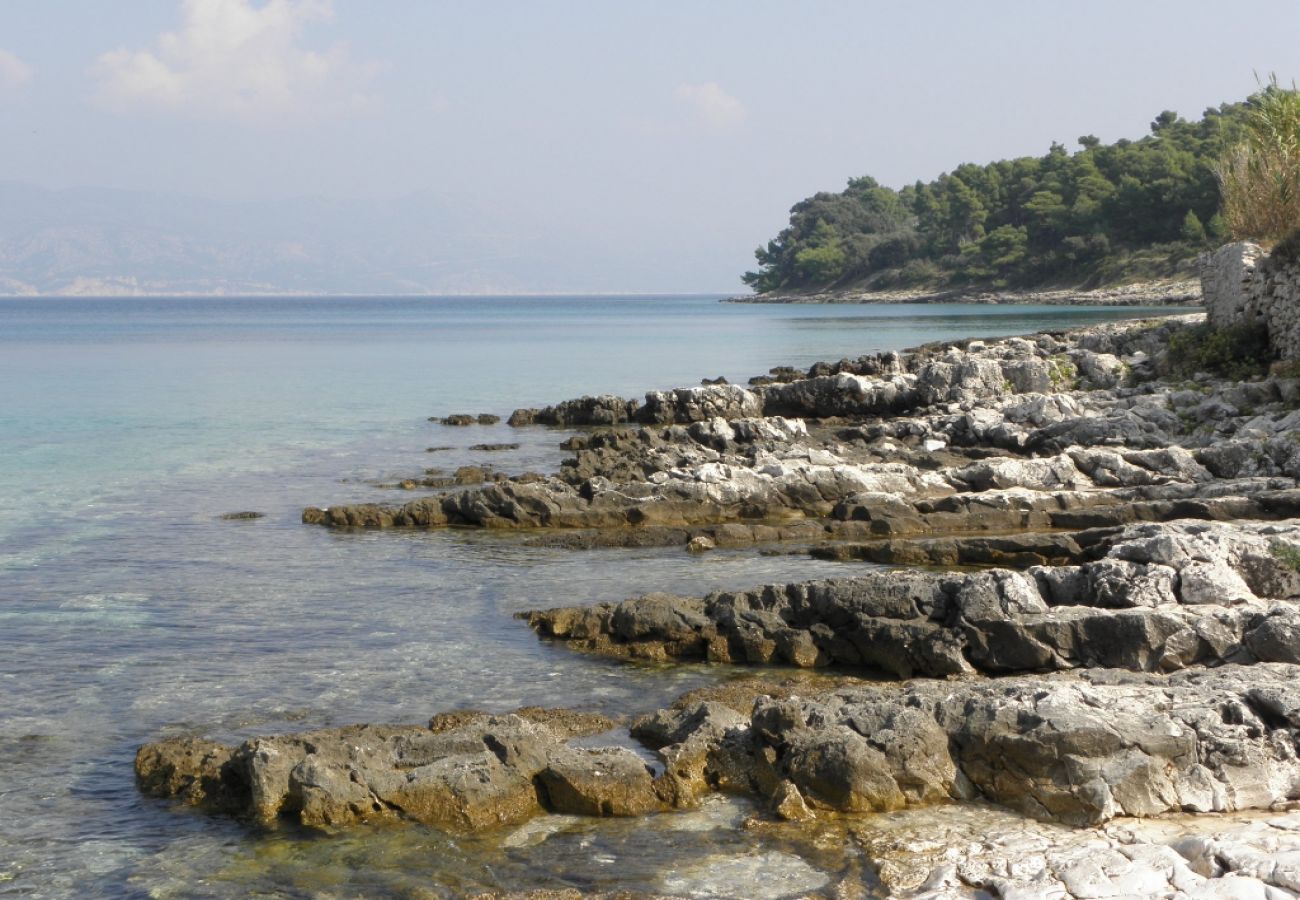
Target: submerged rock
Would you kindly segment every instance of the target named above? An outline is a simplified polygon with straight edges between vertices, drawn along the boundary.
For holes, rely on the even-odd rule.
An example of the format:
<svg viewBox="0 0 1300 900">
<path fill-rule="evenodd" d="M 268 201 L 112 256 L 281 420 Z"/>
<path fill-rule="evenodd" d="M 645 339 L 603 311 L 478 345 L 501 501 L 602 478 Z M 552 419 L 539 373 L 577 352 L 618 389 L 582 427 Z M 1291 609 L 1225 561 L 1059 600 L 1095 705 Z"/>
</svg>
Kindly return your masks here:
<svg viewBox="0 0 1300 900">
<path fill-rule="evenodd" d="M 832 878 L 798 857 L 781 851 L 767 850 L 738 856 L 734 855 L 711 857 L 689 866 L 679 868 L 664 876 L 661 888 L 671 896 L 700 897 L 719 897 L 735 894 L 738 885 L 744 885 L 743 894 L 752 900 L 780 900 L 784 898 L 810 895 L 828 886 Z"/>
</svg>

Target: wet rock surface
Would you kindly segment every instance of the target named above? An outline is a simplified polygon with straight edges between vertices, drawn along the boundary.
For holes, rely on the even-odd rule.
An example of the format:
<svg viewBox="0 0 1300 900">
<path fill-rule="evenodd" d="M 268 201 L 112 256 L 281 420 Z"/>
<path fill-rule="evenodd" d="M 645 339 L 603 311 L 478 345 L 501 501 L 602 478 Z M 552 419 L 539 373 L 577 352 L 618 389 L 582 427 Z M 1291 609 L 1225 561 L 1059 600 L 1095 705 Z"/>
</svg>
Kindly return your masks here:
<svg viewBox="0 0 1300 900">
<path fill-rule="evenodd" d="M 446 426 L 462 427 L 476 424 L 481 425 L 493 425 L 501 422 L 501 417 L 495 414 L 485 413 L 474 415 L 463 413 L 456 413 L 441 417 L 433 416 L 428 420 Z"/>
</svg>

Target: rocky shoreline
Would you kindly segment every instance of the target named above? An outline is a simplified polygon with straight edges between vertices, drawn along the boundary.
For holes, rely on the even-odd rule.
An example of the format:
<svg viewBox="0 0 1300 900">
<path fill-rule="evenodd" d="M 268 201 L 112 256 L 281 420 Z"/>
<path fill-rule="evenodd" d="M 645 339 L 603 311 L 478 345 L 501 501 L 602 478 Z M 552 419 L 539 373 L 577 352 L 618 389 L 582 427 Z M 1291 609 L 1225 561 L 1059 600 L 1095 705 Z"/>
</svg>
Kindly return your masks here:
<svg viewBox="0 0 1300 900">
<path fill-rule="evenodd" d="M 868 872 L 826 888 L 827 896 L 1300 896 L 1300 726 L 1300 380 L 1281 371 L 1246 382 L 1178 371 L 1172 348 L 1200 333 L 1196 314 L 991 341 L 963 341 L 767 373 L 745 386 L 716 383 L 628 398 L 586 397 L 512 414 L 510 425 L 567 428 L 569 457 L 555 474 L 489 472 L 477 486 L 451 480 L 410 503 L 306 508 L 304 523 L 335 528 L 474 528 L 521 532 L 529 540 L 569 547 L 676 546 L 690 552 L 749 547 L 844 560 L 846 577 L 684 597 L 659 594 L 522 614 L 539 638 L 614 659 L 724 662 L 753 666 L 760 676 L 718 691 L 689 694 L 665 710 L 628 710 L 631 725 L 564 709 L 440 714 L 428 725 L 362 725 L 253 739 L 234 747 L 190 736 L 142 746 L 135 762 L 140 789 L 268 827 L 283 821 L 327 831 L 366 822 L 417 822 L 453 832 L 488 832 L 547 814 L 635 817 L 697 808 L 719 793 L 751 797 L 761 810 L 751 827 L 835 827 L 862 849 Z M 998 839 L 961 840 L 964 822 L 995 822 Z M 791 667 L 829 674 L 789 683 Z"/>
<path fill-rule="evenodd" d="M 996 290 L 973 288 L 941 290 L 919 289 L 878 290 L 850 289 L 795 291 L 775 291 L 752 295 L 741 295 L 728 298 L 723 302 L 740 303 L 867 304 L 944 303 L 1125 306 L 1198 305 L 1201 301 L 1201 286 L 1197 279 L 1165 282 L 1148 282 L 1089 289 Z"/>
<path fill-rule="evenodd" d="M 776 541 L 871 542 L 883 562 L 920 562 L 906 555 L 929 545 L 938 562 L 958 562 L 976 533 L 1023 536 L 1175 519 L 1279 519 L 1298 514 L 1296 443 L 1289 438 L 1300 419 L 1300 379 L 1287 376 L 1240 382 L 1204 375 L 1164 378 L 1170 341 L 1196 331 L 1201 316 L 1174 317 L 994 341 L 963 341 L 815 365 L 807 373 L 778 368 L 748 385 L 712 384 L 647 394 L 644 402 L 611 396 L 585 397 L 541 409 L 517 409 L 510 419 L 518 427 L 538 424 L 583 430 L 562 445 L 573 453 L 554 475 L 494 473 L 482 486 L 427 495 L 402 504 L 308 507 L 303 522 L 333 527 L 462 527 L 522 531 L 571 546 L 626 545 L 742 546 Z M 888 538 L 924 539 L 889 545 Z M 935 549 L 940 536 L 956 542 Z"/>
</svg>

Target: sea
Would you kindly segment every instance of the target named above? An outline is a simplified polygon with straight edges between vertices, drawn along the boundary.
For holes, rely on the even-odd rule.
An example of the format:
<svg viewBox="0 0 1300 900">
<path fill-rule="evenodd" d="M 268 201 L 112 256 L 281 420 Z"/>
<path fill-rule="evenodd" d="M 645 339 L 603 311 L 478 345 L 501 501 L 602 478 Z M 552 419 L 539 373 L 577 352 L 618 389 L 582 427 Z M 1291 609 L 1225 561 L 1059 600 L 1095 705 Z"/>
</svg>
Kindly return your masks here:
<svg viewBox="0 0 1300 900">
<path fill-rule="evenodd" d="M 850 574 L 856 565 L 739 550 L 692 556 L 677 548 L 570 551 L 531 546 L 523 536 L 458 530 L 337 531 L 300 524 L 303 506 L 412 500 L 401 480 L 479 463 L 510 473 L 556 470 L 567 431 L 504 425 L 511 410 L 599 392 L 631 396 L 720 376 L 739 383 L 779 365 L 798 366 L 945 339 L 1025 333 L 1163 312 L 1150 309 L 1007 305 L 761 305 L 720 303 L 722 296 L 0 298 L 0 896 L 231 897 L 462 896 L 480 891 L 532 889 L 626 890 L 700 897 L 784 897 L 820 890 L 864 863 L 836 842 L 738 827 L 753 811 L 740 799 L 720 798 L 695 811 L 625 821 L 546 816 L 518 829 L 465 838 L 422 827 L 365 827 L 327 835 L 285 827 L 262 831 L 137 793 L 131 763 L 141 743 L 184 733 L 225 740 L 359 722 L 419 723 L 444 710 L 573 705 L 621 716 L 651 711 L 688 690 L 748 674 L 734 666 L 625 664 L 592 658 L 541 641 L 513 614 L 528 609 L 616 600 L 653 590 L 695 594 L 768 582 Z M 450 428 L 429 418 L 488 412 L 504 424 Z M 519 443 L 519 449 L 489 453 L 471 448 L 484 443 Z M 261 518 L 221 518 L 245 510 Z"/>
</svg>

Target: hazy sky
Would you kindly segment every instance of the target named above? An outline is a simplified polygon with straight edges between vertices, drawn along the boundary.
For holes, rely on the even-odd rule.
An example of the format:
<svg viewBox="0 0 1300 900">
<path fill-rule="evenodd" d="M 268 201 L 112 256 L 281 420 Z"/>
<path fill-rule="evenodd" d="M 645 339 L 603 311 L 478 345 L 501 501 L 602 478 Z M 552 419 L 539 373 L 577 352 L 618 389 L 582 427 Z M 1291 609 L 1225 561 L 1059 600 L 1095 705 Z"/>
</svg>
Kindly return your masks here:
<svg viewBox="0 0 1300 900">
<path fill-rule="evenodd" d="M 387 196 L 418 190 L 571 237 L 577 254 L 600 244 L 639 248 L 681 274 L 676 289 L 733 290 L 754 249 L 784 224 L 790 204 L 819 189 L 839 190 L 849 177 L 869 173 L 890 186 L 932 177 L 960 162 L 1042 153 L 1053 139 L 1072 145 L 1079 134 L 1138 138 L 1163 108 L 1194 118 L 1207 106 L 1242 98 L 1255 88 L 1255 73 L 1300 80 L 1300 0 L 1260 0 L 1234 8 L 1220 0 L 866 2 L 732 0 L 681 2 L 491 2 L 483 0 L 8 0 L 0 5 L 0 178 L 50 187 L 97 186 L 182 192 L 220 199 Z"/>
</svg>

